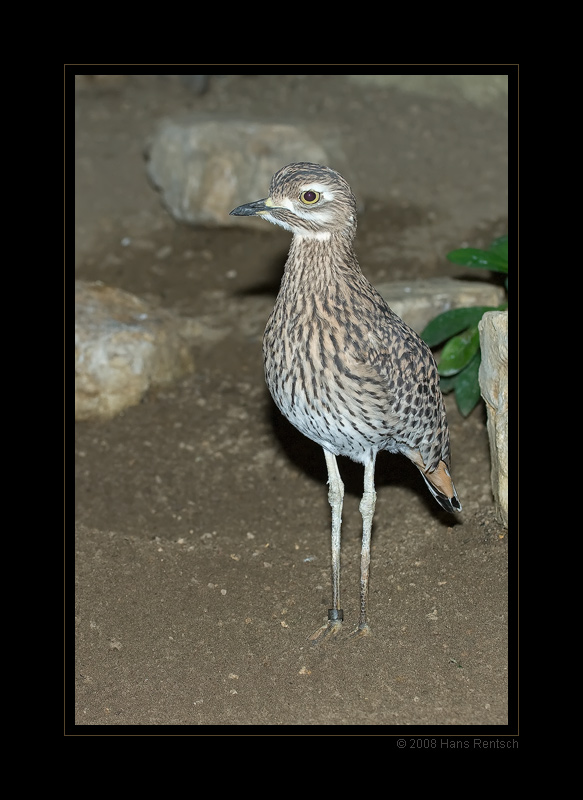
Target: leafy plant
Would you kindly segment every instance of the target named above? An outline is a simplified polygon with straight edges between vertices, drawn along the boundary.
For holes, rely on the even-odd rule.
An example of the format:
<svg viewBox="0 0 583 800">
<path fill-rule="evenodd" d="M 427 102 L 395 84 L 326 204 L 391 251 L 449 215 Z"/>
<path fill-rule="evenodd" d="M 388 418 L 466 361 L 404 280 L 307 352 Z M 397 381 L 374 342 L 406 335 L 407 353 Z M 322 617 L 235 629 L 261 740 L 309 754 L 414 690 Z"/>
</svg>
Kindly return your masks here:
<svg viewBox="0 0 583 800">
<path fill-rule="evenodd" d="M 447 393 L 454 390 L 458 408 L 463 416 L 467 417 L 480 400 L 480 391 L 478 374 L 481 358 L 478 324 L 485 312 L 506 309 L 507 303 L 497 306 L 478 306 L 453 309 L 436 316 L 422 331 L 421 336 L 431 348 L 445 342 L 438 365 L 442 392 Z M 469 248 L 458 249 L 447 254 L 447 259 L 458 264 L 508 274 L 508 235 L 493 240 L 488 250 Z M 508 277 L 504 283 L 507 290 Z"/>
</svg>

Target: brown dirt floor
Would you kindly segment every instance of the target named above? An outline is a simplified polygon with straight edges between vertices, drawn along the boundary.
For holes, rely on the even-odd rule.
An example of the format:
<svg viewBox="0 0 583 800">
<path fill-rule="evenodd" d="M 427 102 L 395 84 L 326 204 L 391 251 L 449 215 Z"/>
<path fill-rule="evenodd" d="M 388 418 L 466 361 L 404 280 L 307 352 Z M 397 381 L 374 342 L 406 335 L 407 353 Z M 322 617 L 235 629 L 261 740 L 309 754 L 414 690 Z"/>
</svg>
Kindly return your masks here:
<svg viewBox="0 0 583 800">
<path fill-rule="evenodd" d="M 423 730 L 508 730 L 507 531 L 496 522 L 490 484 L 489 449 L 482 406 L 463 420 L 451 395 L 446 400 L 452 443 L 453 473 L 464 511 L 453 519 L 435 504 L 414 467 L 399 457 L 382 454 L 377 463 L 377 501 L 372 551 L 369 638 L 347 637 L 358 618 L 361 466 L 339 459 L 346 491 L 343 521 L 342 584 L 345 627 L 338 639 L 313 647 L 306 639 L 324 621 L 330 602 L 330 515 L 322 450 L 296 432 L 274 408 L 263 381 L 260 336 L 278 288 L 290 235 L 278 230 L 193 229 L 172 222 L 147 180 L 141 152 L 158 118 L 191 110 L 220 118 L 230 116 L 325 126 L 340 138 L 352 171 L 345 175 L 365 202 L 355 243 L 361 264 L 372 283 L 412 276 L 476 276 L 449 263 L 443 255 L 463 242 L 482 247 L 506 231 L 506 115 L 457 100 L 356 85 L 343 76 L 216 76 L 205 95 L 195 95 L 178 81 L 156 75 L 79 81 L 76 91 L 76 278 L 105 282 L 228 330 L 227 335 L 196 350 L 194 373 L 106 423 L 76 423 L 75 699 L 69 708 L 74 732 L 81 726 L 210 726 L 178 730 L 179 735 L 260 733 L 236 726 L 290 726 L 293 735 L 318 733 L 318 726 L 370 726 L 361 733 L 375 734 L 374 726 L 425 726 Z M 323 728 L 324 735 L 351 730 Z"/>
</svg>

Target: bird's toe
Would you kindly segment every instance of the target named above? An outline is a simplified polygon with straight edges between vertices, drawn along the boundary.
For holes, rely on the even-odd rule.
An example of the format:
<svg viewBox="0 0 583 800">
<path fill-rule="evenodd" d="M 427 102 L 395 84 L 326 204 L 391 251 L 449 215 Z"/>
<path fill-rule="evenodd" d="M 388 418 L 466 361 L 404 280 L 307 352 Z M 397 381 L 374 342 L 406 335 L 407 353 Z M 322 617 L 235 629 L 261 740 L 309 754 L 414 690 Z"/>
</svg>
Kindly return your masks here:
<svg viewBox="0 0 583 800">
<path fill-rule="evenodd" d="M 328 622 L 308 637 L 308 640 L 314 645 L 319 644 L 325 640 L 332 639 L 340 632 L 342 624 L 340 620 L 333 620 Z"/>
<path fill-rule="evenodd" d="M 369 627 L 366 623 L 358 626 L 358 628 L 352 632 L 349 636 L 349 638 L 359 638 L 370 635 L 371 632 Z"/>
</svg>

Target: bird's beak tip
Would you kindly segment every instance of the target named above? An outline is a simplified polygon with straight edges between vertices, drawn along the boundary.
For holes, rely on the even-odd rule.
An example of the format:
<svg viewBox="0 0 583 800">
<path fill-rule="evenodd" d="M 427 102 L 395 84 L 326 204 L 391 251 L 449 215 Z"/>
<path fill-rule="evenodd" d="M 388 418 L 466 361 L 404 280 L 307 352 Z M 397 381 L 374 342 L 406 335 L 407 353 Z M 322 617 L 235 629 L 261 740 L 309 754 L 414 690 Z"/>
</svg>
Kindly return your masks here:
<svg viewBox="0 0 583 800">
<path fill-rule="evenodd" d="M 243 216 L 250 216 L 259 215 L 269 209 L 265 199 L 264 199 L 242 205 L 232 210 L 228 215 Z"/>
<path fill-rule="evenodd" d="M 229 215 L 242 216 L 257 216 L 269 211 L 274 206 L 273 202 L 270 197 L 242 205 L 229 212 Z"/>
</svg>

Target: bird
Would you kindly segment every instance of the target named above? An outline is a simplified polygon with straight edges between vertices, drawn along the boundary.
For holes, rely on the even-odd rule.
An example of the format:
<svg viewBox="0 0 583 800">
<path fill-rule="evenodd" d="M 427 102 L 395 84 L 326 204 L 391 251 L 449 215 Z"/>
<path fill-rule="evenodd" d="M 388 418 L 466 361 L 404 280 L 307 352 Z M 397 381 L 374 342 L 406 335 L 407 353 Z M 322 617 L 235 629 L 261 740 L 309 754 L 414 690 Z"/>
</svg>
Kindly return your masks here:
<svg viewBox="0 0 583 800">
<path fill-rule="evenodd" d="M 315 645 L 338 634 L 345 616 L 340 603 L 341 526 L 344 490 L 336 457 L 345 456 L 364 466 L 364 486 L 359 508 L 362 518 L 359 613 L 358 625 L 351 635 L 360 637 L 370 633 L 367 613 L 372 525 L 376 503 L 375 464 L 379 451 L 404 454 L 418 469 L 435 500 L 447 513 L 459 512 L 462 508 L 450 472 L 450 443 L 448 426 L 435 358 L 421 337 L 395 314 L 365 276 L 353 251 L 357 222 L 357 201 L 346 179 L 331 167 L 300 161 L 283 167 L 272 177 L 268 197 L 236 207 L 229 215 L 257 216 L 292 233 L 292 239 L 276 301 L 264 331 L 263 350 L 265 381 L 275 404 L 291 424 L 323 449 L 328 476 L 328 499 L 331 509 L 332 606 L 325 624 L 307 638 Z"/>
</svg>

